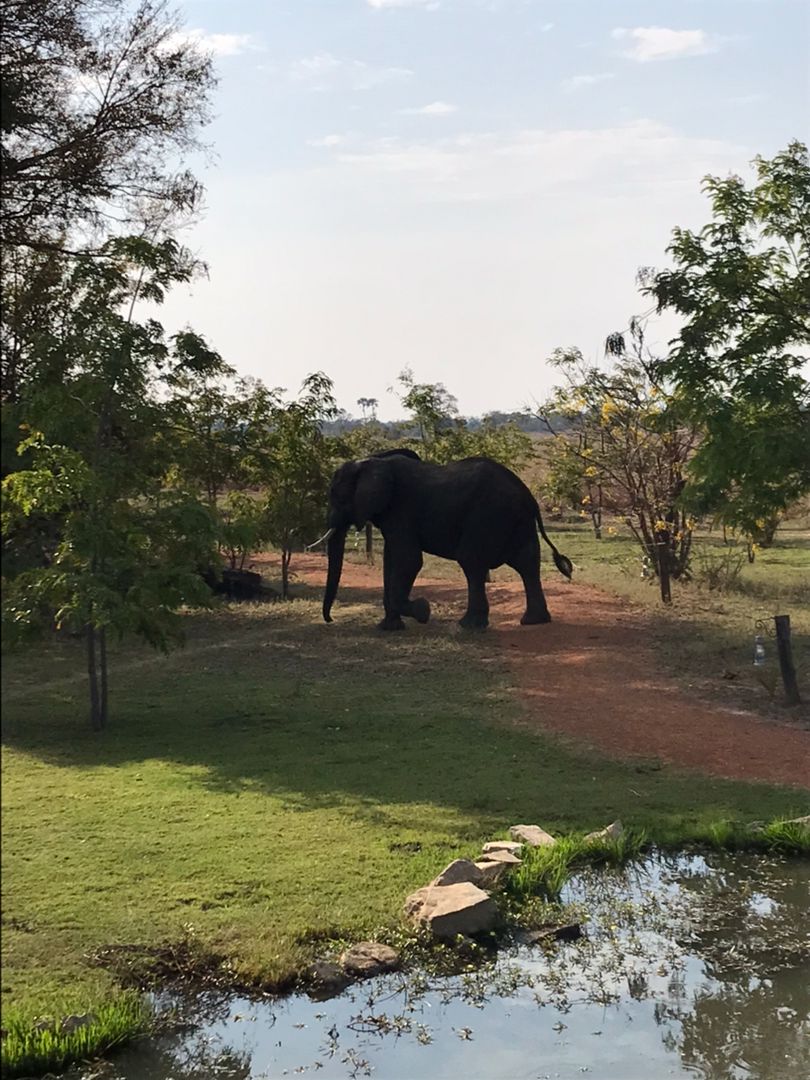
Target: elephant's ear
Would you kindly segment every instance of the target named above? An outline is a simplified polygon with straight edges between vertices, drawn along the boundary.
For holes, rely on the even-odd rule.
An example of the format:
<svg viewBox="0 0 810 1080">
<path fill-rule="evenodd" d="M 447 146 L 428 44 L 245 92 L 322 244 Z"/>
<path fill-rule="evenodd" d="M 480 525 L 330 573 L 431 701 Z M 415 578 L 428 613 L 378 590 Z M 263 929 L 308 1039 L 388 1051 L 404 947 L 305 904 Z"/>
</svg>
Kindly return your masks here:
<svg viewBox="0 0 810 1080">
<path fill-rule="evenodd" d="M 357 527 L 361 528 L 367 522 L 383 513 L 393 497 L 394 477 L 388 461 L 372 458 L 368 458 L 360 464 L 354 499 L 354 520 Z"/>
</svg>

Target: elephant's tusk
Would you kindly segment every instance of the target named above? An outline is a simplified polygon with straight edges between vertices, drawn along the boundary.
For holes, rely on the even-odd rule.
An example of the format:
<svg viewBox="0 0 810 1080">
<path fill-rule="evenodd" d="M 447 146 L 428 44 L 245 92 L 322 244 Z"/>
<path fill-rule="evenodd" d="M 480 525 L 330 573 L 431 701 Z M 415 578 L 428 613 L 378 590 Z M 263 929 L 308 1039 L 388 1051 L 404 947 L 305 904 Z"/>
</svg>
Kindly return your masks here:
<svg viewBox="0 0 810 1080">
<path fill-rule="evenodd" d="M 335 528 L 329 528 L 325 534 L 313 543 L 306 546 L 305 550 L 307 551 L 311 550 L 326 541 L 328 541 L 335 532 Z"/>
</svg>

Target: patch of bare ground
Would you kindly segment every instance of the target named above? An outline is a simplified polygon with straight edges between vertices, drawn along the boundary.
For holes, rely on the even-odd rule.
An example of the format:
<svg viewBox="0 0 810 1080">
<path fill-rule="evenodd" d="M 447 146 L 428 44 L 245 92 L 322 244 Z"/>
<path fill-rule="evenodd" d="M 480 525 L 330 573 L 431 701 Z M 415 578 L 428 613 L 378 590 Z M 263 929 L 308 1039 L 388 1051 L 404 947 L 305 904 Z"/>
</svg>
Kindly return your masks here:
<svg viewBox="0 0 810 1080">
<path fill-rule="evenodd" d="M 524 723 L 619 759 L 635 757 L 693 769 L 717 776 L 810 788 L 810 732 L 795 714 L 772 720 L 703 699 L 685 690 L 659 670 L 650 641 L 650 616 L 623 600 L 586 584 L 568 585 L 547 579 L 544 583 L 554 620 L 550 625 L 523 627 L 518 624 L 525 604 L 521 584 L 496 580 L 489 587 L 491 629 L 496 648 L 502 650 L 525 706 Z M 347 557 L 340 589 L 356 598 L 381 602 L 381 569 Z M 465 582 L 419 577 L 414 592 L 438 603 L 440 610 L 457 609 L 459 618 L 465 605 Z M 325 582 L 326 562 L 322 555 L 295 556 L 295 569 L 308 588 L 320 589 Z M 273 556 L 261 556 L 256 563 L 273 564 Z M 415 623 L 408 632 L 420 632 Z"/>
</svg>

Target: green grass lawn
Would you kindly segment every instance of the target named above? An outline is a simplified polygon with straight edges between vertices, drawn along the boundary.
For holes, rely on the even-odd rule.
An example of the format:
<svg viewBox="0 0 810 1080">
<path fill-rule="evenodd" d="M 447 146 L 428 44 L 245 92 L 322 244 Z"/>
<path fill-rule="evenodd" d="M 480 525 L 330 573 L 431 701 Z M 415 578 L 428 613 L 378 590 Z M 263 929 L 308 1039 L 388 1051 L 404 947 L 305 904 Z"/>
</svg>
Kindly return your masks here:
<svg viewBox="0 0 810 1080">
<path fill-rule="evenodd" d="M 232 959 L 237 974 L 282 982 L 318 949 L 318 938 L 340 932 L 351 936 L 397 922 L 404 896 L 430 879 L 451 857 L 469 853 L 516 821 L 536 822 L 553 831 L 591 829 L 618 817 L 662 840 L 701 835 L 717 819 L 762 819 L 808 812 L 802 793 L 608 761 L 575 752 L 513 723 L 520 713 L 492 639 L 435 623 L 406 635 L 378 636 L 366 596 L 344 591 L 339 623 L 324 625 L 315 599 L 190 615 L 187 647 L 165 658 L 132 644 L 115 648 L 111 663 L 111 728 L 99 737 L 88 730 L 81 646 L 71 639 L 7 657 L 4 665 L 2 1010 L 7 1018 L 92 1010 L 116 991 L 113 977 L 86 957 L 110 944 L 153 944 L 187 937 Z"/>
</svg>

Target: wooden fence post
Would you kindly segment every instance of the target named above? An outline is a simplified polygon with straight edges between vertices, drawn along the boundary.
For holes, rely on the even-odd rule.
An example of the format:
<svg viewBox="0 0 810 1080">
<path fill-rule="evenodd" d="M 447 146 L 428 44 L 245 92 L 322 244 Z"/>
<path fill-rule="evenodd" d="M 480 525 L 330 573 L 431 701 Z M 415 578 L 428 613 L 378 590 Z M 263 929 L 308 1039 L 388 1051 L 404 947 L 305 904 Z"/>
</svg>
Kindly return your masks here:
<svg viewBox="0 0 810 1080">
<path fill-rule="evenodd" d="M 801 703 L 795 667 L 792 655 L 791 642 L 790 617 L 786 615 L 776 615 L 774 619 L 776 634 L 778 657 L 787 703 L 792 705 Z"/>
</svg>

